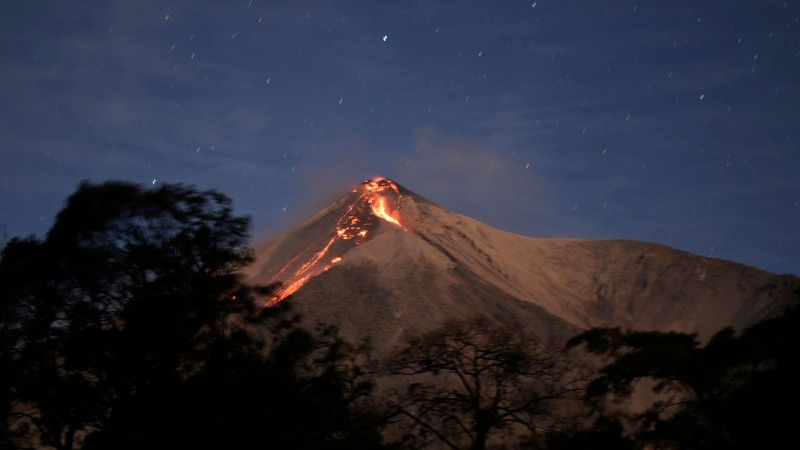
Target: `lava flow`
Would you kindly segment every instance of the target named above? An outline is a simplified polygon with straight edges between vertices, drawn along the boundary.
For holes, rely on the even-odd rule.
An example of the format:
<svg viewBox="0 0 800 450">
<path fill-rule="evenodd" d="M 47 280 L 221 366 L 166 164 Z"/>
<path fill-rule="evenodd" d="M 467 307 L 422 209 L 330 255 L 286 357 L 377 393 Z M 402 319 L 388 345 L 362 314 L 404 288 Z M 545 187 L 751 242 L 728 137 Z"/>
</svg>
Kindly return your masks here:
<svg viewBox="0 0 800 450">
<path fill-rule="evenodd" d="M 401 194 L 396 184 L 387 178 L 377 180 L 366 180 L 358 187 L 354 189 L 347 206 L 343 207 L 344 213 L 333 227 L 330 238 L 319 250 L 309 249 L 297 255 L 282 267 L 270 282 L 281 281 L 282 285 L 276 294 L 265 303 L 264 307 L 272 306 L 295 292 L 311 278 L 327 270 L 334 265 L 341 262 L 344 254 L 350 249 L 367 241 L 374 233 L 381 220 L 405 229 L 400 220 L 399 211 Z"/>
</svg>

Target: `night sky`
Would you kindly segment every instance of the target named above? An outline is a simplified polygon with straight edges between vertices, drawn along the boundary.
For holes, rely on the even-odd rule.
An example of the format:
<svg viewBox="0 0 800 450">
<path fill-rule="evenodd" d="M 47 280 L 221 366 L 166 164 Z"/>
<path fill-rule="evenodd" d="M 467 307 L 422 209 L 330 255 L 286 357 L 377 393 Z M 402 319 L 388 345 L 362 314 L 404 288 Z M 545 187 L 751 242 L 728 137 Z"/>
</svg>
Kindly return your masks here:
<svg viewBox="0 0 800 450">
<path fill-rule="evenodd" d="M 318 210 L 365 178 L 385 176 L 445 207 L 498 228 L 534 237 L 623 238 L 657 242 L 697 254 L 732 260 L 774 272 L 800 274 L 800 1 L 619 1 L 409 0 L 65 1 L 7 0 L 0 2 L 0 225 L 7 236 L 44 234 L 80 180 L 123 179 L 147 185 L 182 183 L 219 190 L 234 198 L 236 213 L 252 216 L 254 241 L 269 238 Z"/>
</svg>

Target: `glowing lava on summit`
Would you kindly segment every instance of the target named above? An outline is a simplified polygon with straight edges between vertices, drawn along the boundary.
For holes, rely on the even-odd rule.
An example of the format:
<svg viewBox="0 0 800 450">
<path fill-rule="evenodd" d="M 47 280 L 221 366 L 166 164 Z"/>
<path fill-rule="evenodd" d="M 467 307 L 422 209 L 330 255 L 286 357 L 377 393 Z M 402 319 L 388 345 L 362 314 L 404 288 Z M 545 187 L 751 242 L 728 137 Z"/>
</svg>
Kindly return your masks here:
<svg viewBox="0 0 800 450">
<path fill-rule="evenodd" d="M 307 249 L 294 257 L 280 269 L 270 282 L 281 282 L 282 286 L 274 296 L 266 301 L 264 307 L 271 306 L 283 300 L 295 292 L 310 279 L 342 261 L 343 255 L 349 250 L 367 241 L 382 220 L 404 229 L 399 213 L 401 194 L 396 184 L 392 180 L 380 178 L 375 180 L 366 180 L 354 189 L 344 213 L 332 227 L 330 240 L 315 253 L 312 248 Z"/>
<path fill-rule="evenodd" d="M 399 221 L 388 212 L 386 208 L 385 201 L 383 198 L 379 198 L 377 202 L 377 207 L 373 202 L 371 205 L 373 214 L 385 220 L 398 226 L 402 226 Z"/>
</svg>

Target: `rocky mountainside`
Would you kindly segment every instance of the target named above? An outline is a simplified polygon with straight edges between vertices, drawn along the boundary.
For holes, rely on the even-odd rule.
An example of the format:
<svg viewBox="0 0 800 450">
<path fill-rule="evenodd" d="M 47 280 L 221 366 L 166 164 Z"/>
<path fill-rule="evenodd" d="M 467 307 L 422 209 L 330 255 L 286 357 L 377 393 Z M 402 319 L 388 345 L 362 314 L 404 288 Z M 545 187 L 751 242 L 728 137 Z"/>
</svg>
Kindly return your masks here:
<svg viewBox="0 0 800 450">
<path fill-rule="evenodd" d="M 292 230 L 254 247 L 257 259 L 247 272 L 253 282 L 284 281 L 284 289 L 274 298 L 265 300 L 266 305 L 287 300 L 309 320 L 339 325 L 344 335 L 354 339 L 370 338 L 378 351 L 399 345 L 405 333 L 423 332 L 450 318 L 484 314 L 550 342 L 559 342 L 583 329 L 598 326 L 697 332 L 703 340 L 729 324 L 740 329 L 780 310 L 799 281 L 795 276 L 774 274 L 731 262 L 698 256 L 653 243 L 622 240 L 537 239 L 505 232 L 445 209 L 389 180 L 367 181 Z"/>
</svg>

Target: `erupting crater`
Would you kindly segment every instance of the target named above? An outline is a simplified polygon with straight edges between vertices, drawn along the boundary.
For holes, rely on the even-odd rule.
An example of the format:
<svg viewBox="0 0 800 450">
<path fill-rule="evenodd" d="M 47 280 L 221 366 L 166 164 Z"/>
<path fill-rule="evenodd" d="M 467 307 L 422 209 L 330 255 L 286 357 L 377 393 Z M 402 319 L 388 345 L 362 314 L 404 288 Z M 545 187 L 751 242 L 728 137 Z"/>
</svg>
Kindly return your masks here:
<svg viewBox="0 0 800 450">
<path fill-rule="evenodd" d="M 281 286 L 274 296 L 265 302 L 264 307 L 269 307 L 283 300 L 295 292 L 313 277 L 327 270 L 343 260 L 345 253 L 355 247 L 369 240 L 375 233 L 383 222 L 404 229 L 399 212 L 401 195 L 399 188 L 391 179 L 377 179 L 375 180 L 366 180 L 356 187 L 346 199 L 342 214 L 336 223 L 331 223 L 331 235 L 326 244 L 316 249 L 308 249 L 298 254 L 282 267 L 271 279 L 269 283 L 280 282 Z"/>
</svg>

